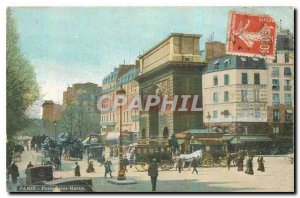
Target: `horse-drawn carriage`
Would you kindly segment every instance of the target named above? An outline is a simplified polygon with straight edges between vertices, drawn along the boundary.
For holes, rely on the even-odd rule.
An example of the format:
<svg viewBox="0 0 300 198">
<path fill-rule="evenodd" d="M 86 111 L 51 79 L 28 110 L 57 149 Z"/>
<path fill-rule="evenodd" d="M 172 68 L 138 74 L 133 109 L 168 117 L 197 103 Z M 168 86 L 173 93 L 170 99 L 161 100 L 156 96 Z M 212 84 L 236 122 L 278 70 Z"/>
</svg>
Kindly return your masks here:
<svg viewBox="0 0 300 198">
<path fill-rule="evenodd" d="M 151 160 L 155 158 L 157 161 L 161 170 L 169 170 L 173 168 L 174 166 L 174 161 L 172 158 L 172 154 L 170 145 L 168 144 L 168 140 L 164 139 L 140 139 L 135 147 L 135 159 L 134 164 L 135 168 L 139 171 L 147 171 Z"/>
<path fill-rule="evenodd" d="M 62 151 L 63 156 L 64 160 L 82 160 L 83 158 L 83 145 L 81 140 L 79 137 L 68 135 L 70 134 L 61 133 L 59 136 L 58 142 Z"/>
</svg>

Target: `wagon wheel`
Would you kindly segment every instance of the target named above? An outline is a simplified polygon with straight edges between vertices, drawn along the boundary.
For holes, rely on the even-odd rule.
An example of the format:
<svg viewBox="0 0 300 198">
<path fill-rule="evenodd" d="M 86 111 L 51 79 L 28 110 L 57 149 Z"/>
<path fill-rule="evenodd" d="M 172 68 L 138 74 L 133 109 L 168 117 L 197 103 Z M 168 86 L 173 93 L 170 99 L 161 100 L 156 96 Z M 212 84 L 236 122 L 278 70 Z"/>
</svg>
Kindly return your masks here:
<svg viewBox="0 0 300 198">
<path fill-rule="evenodd" d="M 147 171 L 149 167 L 148 158 L 145 156 L 139 156 L 139 157 L 135 162 L 135 167 L 139 172 L 146 171 Z"/>
<path fill-rule="evenodd" d="M 230 163 L 234 166 L 237 166 L 237 158 L 233 158 L 235 159 L 232 159 L 232 163 Z"/>
<path fill-rule="evenodd" d="M 225 157 L 221 158 L 220 162 L 221 160 L 221 165 L 222 167 L 226 167 L 227 165 L 227 161 L 226 157 Z"/>
<path fill-rule="evenodd" d="M 169 170 L 173 168 L 174 164 L 172 161 L 166 160 L 161 160 L 160 165 L 161 170 Z"/>
<path fill-rule="evenodd" d="M 200 166 L 211 167 L 213 166 L 213 157 L 209 152 L 205 152 L 203 155 L 200 165 Z"/>
</svg>

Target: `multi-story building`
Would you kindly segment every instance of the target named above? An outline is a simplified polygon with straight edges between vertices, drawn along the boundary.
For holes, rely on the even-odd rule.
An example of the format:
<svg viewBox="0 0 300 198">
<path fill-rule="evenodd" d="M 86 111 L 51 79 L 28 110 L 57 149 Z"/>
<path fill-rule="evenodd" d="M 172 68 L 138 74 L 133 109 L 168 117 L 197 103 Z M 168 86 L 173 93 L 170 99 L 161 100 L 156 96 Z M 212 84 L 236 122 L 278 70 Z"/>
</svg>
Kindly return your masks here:
<svg viewBox="0 0 300 198">
<path fill-rule="evenodd" d="M 79 98 L 77 97 L 83 95 L 98 96 L 98 97 L 100 96 L 102 91 L 102 87 L 100 87 L 96 84 L 92 83 L 75 83 L 77 84 L 73 84 L 72 87 L 68 87 L 67 89 L 68 90 L 63 92 L 63 104 L 65 107 L 69 105 L 74 104 L 79 102 L 80 103 L 77 99 Z M 93 104 L 91 103 L 90 103 L 91 105 Z"/>
<path fill-rule="evenodd" d="M 139 92 L 143 99 L 149 95 L 171 96 L 178 95 L 197 95 L 199 98 L 197 107 L 202 108 L 202 99 L 202 73 L 206 63 L 201 62 L 201 59 L 199 45 L 201 35 L 190 34 L 172 33 L 167 37 L 149 50 L 139 56 L 140 64 L 140 75 L 136 79 L 139 84 Z M 139 121 L 140 127 L 140 137 L 159 137 L 170 138 L 172 134 L 185 131 L 191 129 L 202 127 L 202 110 L 200 111 L 160 111 L 159 107 L 155 106 L 148 111 L 140 111 Z"/>
<path fill-rule="evenodd" d="M 121 65 L 116 69 L 112 73 L 105 77 L 103 81 L 103 93 L 102 97 L 107 97 L 107 99 L 103 100 L 102 104 L 104 107 L 108 107 L 112 108 L 113 106 L 114 99 L 116 96 L 116 92 L 122 87 L 125 91 L 129 103 L 132 98 L 136 95 L 138 95 L 138 83 L 134 79 L 139 73 L 138 65 Z M 110 133 L 115 132 L 118 136 L 120 129 L 120 114 L 119 109 L 115 110 L 111 109 L 108 111 L 101 112 L 101 117 L 100 124 L 102 127 L 104 133 Z M 127 111 L 126 104 L 122 111 L 122 131 L 133 132 L 139 132 L 139 123 L 138 125 L 139 118 L 139 114 L 138 109 L 134 109 L 131 111 Z M 115 138 L 112 136 L 108 135 L 108 138 Z"/>
<path fill-rule="evenodd" d="M 276 138 L 293 140 L 294 122 L 294 38 L 292 34 L 287 31 L 280 31 L 277 36 L 276 52 L 274 60 L 267 60 L 268 64 L 268 84 L 269 84 L 267 92 L 268 94 L 268 119 L 269 133 Z"/>
<path fill-rule="evenodd" d="M 62 115 L 63 107 L 62 105 L 56 104 L 51 100 L 45 100 L 43 104 L 42 105 L 43 110 L 42 115 L 43 124 L 43 128 L 46 134 L 50 136 L 54 136 L 54 122 L 60 120 Z"/>
<path fill-rule="evenodd" d="M 265 137 L 267 133 L 267 87 L 268 81 L 266 64 L 264 59 L 238 56 L 237 56 L 225 56 L 227 57 L 218 58 L 208 65 L 203 77 L 203 100 L 204 122 L 206 126 L 212 130 L 227 134 L 233 135 L 232 138 L 237 135 L 245 141 L 250 141 L 250 136 L 247 135 L 265 135 L 259 137 L 260 139 L 251 137 L 252 141 L 270 140 L 270 138 Z"/>
</svg>

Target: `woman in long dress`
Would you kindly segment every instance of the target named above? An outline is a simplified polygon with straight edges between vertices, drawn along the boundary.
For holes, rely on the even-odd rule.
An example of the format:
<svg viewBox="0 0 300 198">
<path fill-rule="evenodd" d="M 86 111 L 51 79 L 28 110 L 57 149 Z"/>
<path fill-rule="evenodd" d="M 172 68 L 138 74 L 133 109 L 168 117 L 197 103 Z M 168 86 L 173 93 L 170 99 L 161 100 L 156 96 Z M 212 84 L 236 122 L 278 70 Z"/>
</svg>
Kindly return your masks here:
<svg viewBox="0 0 300 198">
<path fill-rule="evenodd" d="M 262 156 L 260 156 L 260 158 L 259 156 L 257 160 L 258 164 L 258 169 L 256 170 L 263 172 L 265 171 L 264 165 L 264 161 Z"/>
<path fill-rule="evenodd" d="M 254 173 L 253 168 L 253 161 L 252 163 L 253 157 L 249 156 L 248 157 L 246 164 L 246 169 L 245 173 L 251 175 L 255 174 Z"/>
</svg>

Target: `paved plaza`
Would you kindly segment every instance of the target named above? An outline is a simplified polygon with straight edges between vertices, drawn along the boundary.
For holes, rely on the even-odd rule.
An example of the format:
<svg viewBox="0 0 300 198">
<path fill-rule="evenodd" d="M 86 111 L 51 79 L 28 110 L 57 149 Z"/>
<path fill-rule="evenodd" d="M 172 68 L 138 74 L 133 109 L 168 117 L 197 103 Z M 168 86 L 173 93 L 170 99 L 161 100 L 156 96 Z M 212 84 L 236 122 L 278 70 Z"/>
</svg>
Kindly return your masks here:
<svg viewBox="0 0 300 198">
<path fill-rule="evenodd" d="M 191 170 L 186 169 L 180 174 L 174 168 L 169 171 L 159 171 L 159 174 L 157 184 L 157 192 L 294 192 L 294 165 L 290 164 L 284 156 L 277 157 L 275 156 L 265 156 L 265 172 L 260 172 L 256 171 L 257 167 L 256 156 L 253 161 L 254 167 L 254 175 L 247 175 L 243 172 L 237 172 L 237 167 L 231 167 L 229 171 L 225 167 L 198 168 L 199 174 L 192 174 Z M 117 185 L 109 183 L 105 177 L 104 179 L 104 166 L 100 167 L 99 162 L 94 162 L 95 173 L 86 173 L 87 164 L 87 160 L 79 161 L 82 177 L 91 177 L 93 181 L 93 190 L 97 192 L 151 192 L 151 182 L 146 172 L 138 172 L 133 166 L 132 168 L 128 167 L 127 177 L 136 180 L 137 184 L 125 185 Z M 25 151 L 22 155 L 22 161 L 17 163 L 20 173 L 21 178 L 18 183 L 22 185 L 25 180 L 25 169 L 29 161 L 40 166 L 39 157 L 40 153 L 36 153 L 35 151 Z M 74 167 L 75 161 L 62 161 L 62 171 L 54 172 L 54 176 L 65 178 L 74 177 Z M 8 191 L 14 191 L 15 187 L 9 182 L 7 185 Z M 111 158 L 115 168 L 117 170 L 118 159 L 116 158 Z M 112 173 L 115 178 L 117 175 L 117 171 Z"/>
</svg>

